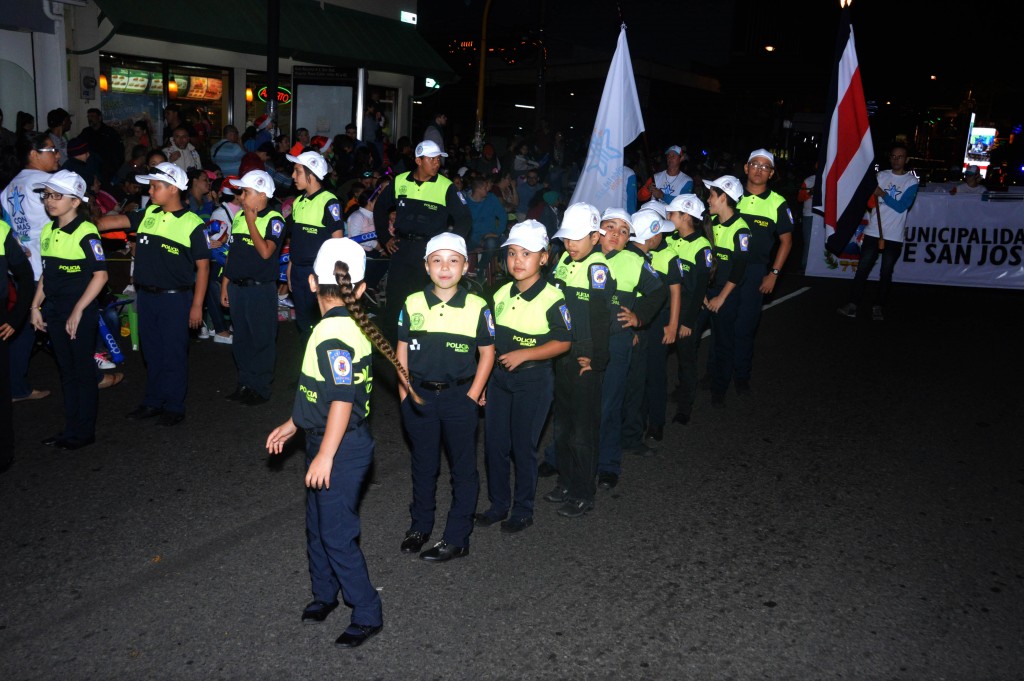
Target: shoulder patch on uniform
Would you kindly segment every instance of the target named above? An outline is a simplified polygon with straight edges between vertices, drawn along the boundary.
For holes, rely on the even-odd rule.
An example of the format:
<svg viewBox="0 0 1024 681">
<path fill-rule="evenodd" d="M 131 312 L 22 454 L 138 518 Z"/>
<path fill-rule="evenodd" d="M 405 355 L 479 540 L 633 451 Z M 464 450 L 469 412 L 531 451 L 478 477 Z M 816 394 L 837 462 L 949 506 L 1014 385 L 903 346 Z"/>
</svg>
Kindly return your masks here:
<svg viewBox="0 0 1024 681">
<path fill-rule="evenodd" d="M 352 364 L 351 355 L 348 351 L 339 349 L 327 350 L 327 355 L 331 368 L 332 375 L 335 385 L 352 385 Z"/>
<path fill-rule="evenodd" d="M 486 321 L 487 330 L 492 338 L 495 336 L 495 325 L 493 316 L 492 312 L 488 309 L 484 309 L 483 313 Z"/>
<path fill-rule="evenodd" d="M 591 266 L 590 272 L 591 286 L 595 289 L 605 289 L 608 277 L 608 268 L 606 265 L 596 264 Z"/>
<path fill-rule="evenodd" d="M 404 310 L 405 309 L 401 310 L 398 318 L 398 322 L 397 323 L 399 327 L 404 326 Z"/>
<path fill-rule="evenodd" d="M 456 192 L 456 193 L 463 205 L 468 205 L 465 197 L 462 192 Z"/>
<path fill-rule="evenodd" d="M 645 261 L 643 265 L 643 267 L 653 275 L 657 276 L 657 273 L 653 266 L 652 266 L 650 262 Z"/>
<path fill-rule="evenodd" d="M 567 305 L 563 304 L 559 308 L 562 318 L 566 326 L 567 330 L 572 330 L 572 325 L 571 316 L 569 311 Z"/>
<path fill-rule="evenodd" d="M 335 221 L 339 221 L 341 218 L 341 210 L 339 204 L 335 202 L 328 205 L 328 209 L 332 217 Z"/>
<path fill-rule="evenodd" d="M 270 223 L 271 234 L 274 236 L 279 236 L 283 233 L 284 223 L 280 218 L 273 218 Z"/>
<path fill-rule="evenodd" d="M 793 218 L 791 210 L 787 205 L 786 210 L 786 212 L 790 223 L 793 223 Z"/>
<path fill-rule="evenodd" d="M 708 248 L 703 249 L 706 266 L 710 269 L 713 264 L 713 258 L 712 249 Z"/>
<path fill-rule="evenodd" d="M 739 247 L 741 251 L 746 252 L 749 250 L 749 234 L 745 234 L 741 233 L 739 236 Z"/>
<path fill-rule="evenodd" d="M 676 262 L 679 273 L 681 277 L 685 277 L 685 270 L 683 262 L 681 258 L 675 258 Z"/>
<path fill-rule="evenodd" d="M 105 261 L 105 255 L 103 250 L 101 241 L 97 239 L 90 239 L 89 241 L 90 247 L 94 256 L 97 261 Z"/>
</svg>

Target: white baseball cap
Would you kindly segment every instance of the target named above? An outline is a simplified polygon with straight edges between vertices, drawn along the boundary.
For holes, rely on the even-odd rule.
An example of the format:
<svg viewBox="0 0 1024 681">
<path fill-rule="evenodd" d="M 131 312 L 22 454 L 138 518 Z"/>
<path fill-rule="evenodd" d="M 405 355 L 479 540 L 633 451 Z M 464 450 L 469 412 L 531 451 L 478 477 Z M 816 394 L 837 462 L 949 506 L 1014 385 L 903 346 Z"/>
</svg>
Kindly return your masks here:
<svg viewBox="0 0 1024 681">
<path fill-rule="evenodd" d="M 667 210 L 671 212 L 681 212 L 686 213 L 697 219 L 702 219 L 705 207 L 703 202 L 694 194 L 684 194 L 674 197 L 668 206 Z"/>
<path fill-rule="evenodd" d="M 564 213 L 560 228 L 552 237 L 557 238 L 563 238 L 573 240 L 579 240 L 596 231 L 602 235 L 606 234 L 600 227 L 601 217 L 597 208 L 589 203 L 578 202 L 569 206 Z"/>
<path fill-rule="evenodd" d="M 90 200 L 86 195 L 87 186 L 84 180 L 81 176 L 74 172 L 69 170 L 61 170 L 51 175 L 46 181 L 33 185 L 33 190 L 37 191 L 41 191 L 47 188 L 59 193 L 77 198 L 86 203 Z"/>
<path fill-rule="evenodd" d="M 659 200 L 653 199 L 646 202 L 640 206 L 641 210 L 645 209 L 654 210 L 662 218 L 666 218 L 667 216 L 666 204 Z"/>
<path fill-rule="evenodd" d="M 748 163 L 756 157 L 763 157 L 768 159 L 772 166 L 774 166 L 774 156 L 768 149 L 760 148 L 753 151 L 748 157 L 747 161 Z"/>
<path fill-rule="evenodd" d="M 632 219 L 628 212 L 624 209 L 620 208 L 607 208 L 602 215 L 601 220 L 603 222 L 607 220 L 620 219 L 624 221 L 630 227 L 631 231 L 633 227 Z"/>
<path fill-rule="evenodd" d="M 271 177 L 266 171 L 260 170 L 251 170 L 238 180 L 234 181 L 234 186 L 238 188 L 249 188 L 262 193 L 266 195 L 268 199 L 273 197 L 275 188 L 274 183 Z"/>
<path fill-rule="evenodd" d="M 415 151 L 415 157 L 447 157 L 449 154 L 444 153 L 436 143 L 430 140 L 424 140 L 417 145 Z"/>
<path fill-rule="evenodd" d="M 743 186 L 736 177 L 730 175 L 726 175 L 711 181 L 703 180 L 704 184 L 709 188 L 716 188 L 722 191 L 737 202 L 743 197 Z"/>
<path fill-rule="evenodd" d="M 675 230 L 674 224 L 660 217 L 658 213 L 653 210 L 647 209 L 642 209 L 632 215 L 632 223 L 634 227 L 634 236 L 630 236 L 630 241 L 637 243 L 643 243 L 655 235 L 661 233 L 667 233 Z"/>
<path fill-rule="evenodd" d="M 461 177 L 464 177 L 468 171 L 468 169 L 466 166 L 462 166 L 457 170 L 456 174 Z"/>
<path fill-rule="evenodd" d="M 501 246 L 517 245 L 531 252 L 539 252 L 547 249 L 549 240 L 545 226 L 538 221 L 530 219 L 514 225 L 510 230 L 508 239 Z"/>
<path fill-rule="evenodd" d="M 665 155 L 673 152 L 682 157 L 683 152 L 681 147 L 677 145 L 672 145 L 665 150 Z"/>
<path fill-rule="evenodd" d="M 348 237 L 328 238 L 321 246 L 314 262 L 314 272 L 319 284 L 337 284 L 337 278 L 335 274 L 335 268 L 338 261 L 344 262 L 348 266 L 350 278 L 353 285 L 364 280 L 365 272 L 366 251 L 357 243 Z"/>
<path fill-rule="evenodd" d="M 460 254 L 465 258 L 468 258 L 466 242 L 462 237 L 452 232 L 442 232 L 429 240 L 426 246 L 424 261 L 433 253 L 439 250 L 450 250 Z"/>
<path fill-rule="evenodd" d="M 286 154 L 286 159 L 292 162 L 303 166 L 311 170 L 316 177 L 321 180 L 325 177 L 328 171 L 328 164 L 321 154 L 311 150 L 303 152 L 296 156 L 290 154 Z"/>
<path fill-rule="evenodd" d="M 152 181 L 161 181 L 172 185 L 183 191 L 188 190 L 188 180 L 186 172 L 175 164 L 168 162 L 163 162 L 152 168 L 147 175 L 136 175 L 136 181 L 141 184 L 148 184 Z"/>
</svg>

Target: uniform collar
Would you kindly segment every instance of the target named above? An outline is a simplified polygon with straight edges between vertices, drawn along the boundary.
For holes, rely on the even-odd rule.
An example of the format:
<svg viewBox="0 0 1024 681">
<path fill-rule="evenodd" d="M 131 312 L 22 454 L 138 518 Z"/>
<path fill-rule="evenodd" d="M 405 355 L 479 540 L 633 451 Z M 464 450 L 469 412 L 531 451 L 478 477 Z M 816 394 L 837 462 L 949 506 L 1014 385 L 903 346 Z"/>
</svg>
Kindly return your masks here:
<svg viewBox="0 0 1024 681">
<path fill-rule="evenodd" d="M 66 226 L 57 228 L 71 235 L 84 221 L 85 223 L 85 218 L 81 217 L 76 217 Z"/>
<path fill-rule="evenodd" d="M 428 285 L 424 290 L 424 292 L 428 306 L 431 308 L 439 304 L 444 304 L 450 307 L 460 308 L 465 306 L 467 295 L 466 289 L 459 287 L 454 296 L 449 301 L 443 301 L 433 293 L 433 285 Z"/>
<path fill-rule="evenodd" d="M 154 214 L 165 212 L 169 213 L 175 217 L 179 218 L 191 211 L 190 207 L 186 206 L 179 210 L 175 211 L 166 211 L 160 206 L 154 206 Z"/>
<path fill-rule="evenodd" d="M 343 305 L 338 305 L 331 308 L 321 316 L 324 319 L 331 317 L 351 317 L 349 310 Z"/>
<path fill-rule="evenodd" d="M 723 227 L 727 227 L 730 226 L 741 218 L 739 211 L 735 211 L 733 215 L 729 220 L 722 222 L 720 220 L 719 224 Z"/>
<path fill-rule="evenodd" d="M 266 207 L 262 210 L 257 213 L 257 217 L 262 218 L 268 215 L 274 210 L 268 202 Z"/>
<path fill-rule="evenodd" d="M 317 196 L 325 191 L 326 191 L 326 186 L 321 183 L 321 188 L 311 194 L 303 193 L 299 198 L 306 200 L 313 200 Z"/>
<path fill-rule="evenodd" d="M 764 200 L 767 200 L 772 193 L 772 190 L 766 186 L 764 193 L 756 194 L 748 191 L 745 185 L 744 189 L 743 198 L 750 196 Z"/>
<path fill-rule="evenodd" d="M 510 287 L 510 298 L 519 297 L 528 302 L 536 298 L 547 285 L 547 281 L 542 277 L 530 287 L 526 291 L 520 292 L 515 281 L 511 282 Z"/>
</svg>

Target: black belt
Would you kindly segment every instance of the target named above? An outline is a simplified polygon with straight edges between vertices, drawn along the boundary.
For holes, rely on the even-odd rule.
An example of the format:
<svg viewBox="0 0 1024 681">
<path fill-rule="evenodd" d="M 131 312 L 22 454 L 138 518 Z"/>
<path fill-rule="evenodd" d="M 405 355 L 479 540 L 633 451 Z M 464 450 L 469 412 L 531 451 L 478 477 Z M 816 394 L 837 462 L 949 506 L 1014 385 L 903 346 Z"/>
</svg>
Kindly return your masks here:
<svg viewBox="0 0 1024 681">
<path fill-rule="evenodd" d="M 433 237 L 420 234 L 407 233 L 409 234 L 398 233 L 399 238 L 412 241 L 424 241 L 428 240 Z"/>
<path fill-rule="evenodd" d="M 153 286 L 141 285 L 136 284 L 136 288 L 145 292 L 155 294 L 170 294 L 187 292 L 191 292 L 194 288 L 192 286 L 171 288 L 162 288 Z"/>
<path fill-rule="evenodd" d="M 274 283 L 272 282 L 265 282 L 261 281 L 251 278 L 240 278 L 238 279 L 230 279 L 231 283 L 241 287 L 259 286 L 260 285 Z"/>
<path fill-rule="evenodd" d="M 307 435 L 311 435 L 317 437 L 323 437 L 326 431 L 324 428 L 305 428 L 304 431 Z M 362 420 L 355 424 L 350 423 L 345 432 L 348 433 L 359 429 L 366 425 L 366 421 Z"/>
<path fill-rule="evenodd" d="M 467 377 L 462 379 L 457 380 L 454 384 L 443 382 L 421 381 L 418 385 L 425 389 L 434 391 L 437 393 L 455 386 L 460 386 L 471 382 L 475 377 Z"/>
<path fill-rule="evenodd" d="M 498 362 L 496 366 L 502 370 L 508 372 L 513 373 L 537 367 L 546 366 L 550 366 L 550 361 L 546 360 L 533 360 L 524 362 L 519 365 L 513 370 L 510 371 L 506 366 Z"/>
</svg>

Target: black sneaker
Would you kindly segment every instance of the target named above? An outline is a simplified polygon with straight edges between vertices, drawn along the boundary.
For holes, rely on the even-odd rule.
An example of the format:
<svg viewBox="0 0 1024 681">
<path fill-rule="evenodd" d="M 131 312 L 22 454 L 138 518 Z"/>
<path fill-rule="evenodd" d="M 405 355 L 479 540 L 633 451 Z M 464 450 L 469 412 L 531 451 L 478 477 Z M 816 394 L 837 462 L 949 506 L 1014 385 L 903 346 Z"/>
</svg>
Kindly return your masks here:
<svg viewBox="0 0 1024 681">
<path fill-rule="evenodd" d="M 660 443 L 663 439 L 663 426 L 657 426 L 655 427 L 650 427 L 647 432 L 646 439 L 652 440 Z"/>
<path fill-rule="evenodd" d="M 569 498 L 569 493 L 567 488 L 557 485 L 550 492 L 544 495 L 544 500 L 553 503 L 565 503 Z"/>
<path fill-rule="evenodd" d="M 533 517 L 514 517 L 501 522 L 501 532 L 506 533 L 516 533 L 526 529 L 533 524 Z"/>
<path fill-rule="evenodd" d="M 617 485 L 619 478 L 617 474 L 609 472 L 600 472 L 598 475 L 597 485 L 600 489 L 607 490 L 613 489 Z"/>
<path fill-rule="evenodd" d="M 572 518 L 576 518 L 581 517 L 594 508 L 594 501 L 588 500 L 569 499 L 558 509 L 557 513 L 563 517 Z"/>
</svg>

